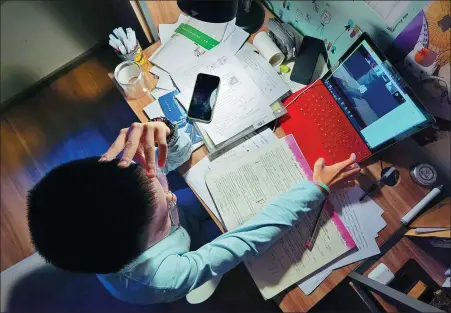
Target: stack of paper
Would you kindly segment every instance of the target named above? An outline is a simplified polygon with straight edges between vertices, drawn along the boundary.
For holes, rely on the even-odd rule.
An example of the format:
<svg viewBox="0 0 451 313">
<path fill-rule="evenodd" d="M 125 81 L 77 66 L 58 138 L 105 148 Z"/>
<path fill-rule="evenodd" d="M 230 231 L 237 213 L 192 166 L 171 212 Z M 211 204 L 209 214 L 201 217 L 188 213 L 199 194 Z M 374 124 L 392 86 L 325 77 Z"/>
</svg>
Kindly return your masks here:
<svg viewBox="0 0 451 313">
<path fill-rule="evenodd" d="M 209 155 L 205 157 L 188 170 L 183 177 L 190 186 L 205 203 L 218 220 L 220 220 L 219 214 L 207 188 L 205 182 L 205 175 L 210 170 L 220 168 L 225 162 L 238 160 L 245 156 L 247 153 L 255 151 L 277 140 L 277 136 L 273 133 L 271 129 L 268 128 L 259 132 L 253 132 L 250 134 L 237 141 L 229 147 L 229 150 L 220 156 L 213 160 L 209 160 Z"/>
<path fill-rule="evenodd" d="M 381 216 L 383 211 L 374 201 L 368 198 L 363 202 L 358 202 L 363 192 L 360 187 L 356 186 L 342 191 L 331 196 L 331 201 L 336 211 L 349 231 L 359 250 L 342 258 L 338 258 L 335 263 L 330 265 L 315 275 L 306 280 L 302 280 L 298 283 L 301 289 L 307 295 L 311 293 L 331 274 L 333 270 L 372 256 L 381 253 L 375 240 L 379 231 L 385 227 L 386 223 Z M 220 220 L 220 216 L 207 188 L 205 182 L 205 175 L 209 170 L 222 168 L 225 162 L 236 161 L 240 159 L 247 154 L 263 147 L 273 142 L 277 139 L 269 128 L 259 133 L 253 133 L 247 136 L 237 143 L 230 150 L 214 160 L 209 160 L 208 156 L 201 160 L 187 172 L 184 176 L 187 182 L 197 194 L 206 204 L 212 213 Z"/>
<path fill-rule="evenodd" d="M 277 140 L 270 144 L 249 154 L 237 161 L 227 162 L 227 165 L 206 174 L 206 183 L 219 212 L 224 225 L 227 230 L 231 230 L 245 223 L 259 212 L 266 204 L 286 192 L 302 180 L 311 179 L 312 173 L 296 143 L 292 135 Z M 314 247 L 310 250 L 306 248 L 306 242 L 311 228 L 316 220 L 317 211 L 312 211 L 305 215 L 301 221 L 264 253 L 253 259 L 245 262 L 262 295 L 267 299 L 271 298 L 294 283 L 357 246 L 341 219 L 329 205 L 320 217 L 320 227 Z"/>
<path fill-rule="evenodd" d="M 172 82 L 170 75 L 167 71 L 192 61 L 203 55 L 207 51 L 198 46 L 194 47 L 192 43 L 185 37 L 176 39 L 181 46 L 178 48 L 171 43 L 171 47 L 162 51 L 161 47 L 157 51 L 149 60 L 161 66 L 155 66 L 149 71 L 159 78 L 158 82 L 155 89 L 151 93 L 156 101 L 159 97 L 176 89 Z M 188 24 L 200 30 L 213 38 L 218 39 L 218 42 L 232 54 L 236 54 L 247 39 L 249 34 L 235 25 L 235 19 L 227 23 L 215 23 L 215 24 L 203 22 L 180 14 L 177 22 L 173 24 L 159 24 L 159 34 L 162 47 L 169 42 L 179 26 L 183 23 Z M 193 49 L 197 50 L 195 58 L 187 57 L 187 52 Z M 166 53 L 172 49 L 171 55 Z M 183 54 L 180 54 L 180 51 L 187 51 Z"/>
<path fill-rule="evenodd" d="M 367 197 L 365 202 L 360 202 L 359 199 L 364 193 L 360 187 L 356 186 L 335 194 L 331 194 L 330 200 L 339 215 L 350 232 L 358 247 L 358 251 L 338 260 L 333 264 L 324 269 L 320 272 L 306 280 L 301 280 L 298 284 L 302 291 L 308 295 L 314 291 L 334 270 L 358 261 L 362 260 L 381 253 L 375 239 L 380 231 L 387 225 L 381 216 L 383 211 L 374 201 Z"/>
<path fill-rule="evenodd" d="M 160 24 L 159 27 L 160 38 L 162 46 L 150 57 L 150 61 L 170 73 L 174 72 L 183 65 L 194 61 L 205 54 L 208 50 L 213 50 L 220 45 L 227 48 L 232 54 L 236 54 L 250 35 L 235 25 L 235 19 L 227 23 L 208 23 L 191 18 L 181 14 L 178 20 L 175 24 Z M 184 35 L 184 27 L 188 27 L 188 31 L 200 31 L 199 35 L 191 38 Z"/>
<path fill-rule="evenodd" d="M 194 88 L 196 78 L 199 73 L 204 73 L 219 76 L 221 80 L 212 123 L 200 125 L 206 132 L 216 146 L 251 127 L 258 128 L 275 119 L 274 113 L 270 105 L 289 92 L 289 88 L 267 61 L 251 49 L 243 48 L 236 55 L 232 55 L 227 49 L 217 49 L 210 52 L 195 62 L 187 64 L 171 75 L 174 82 L 181 92 L 177 99 L 187 108 L 189 100 Z"/>
<path fill-rule="evenodd" d="M 193 92 L 196 79 L 199 72 L 219 76 L 221 80 L 217 100 L 215 104 L 212 121 L 207 124 L 196 123 L 210 150 L 220 149 L 244 135 L 274 120 L 276 117 L 271 105 L 290 92 L 290 88 L 264 58 L 257 53 L 252 45 L 244 44 L 249 35 L 240 28 L 235 25 L 235 19 L 227 23 L 206 23 L 181 14 L 176 24 L 160 24 L 159 29 L 162 46 L 148 59 L 155 65 L 150 71 L 159 78 L 155 89 L 151 93 L 156 99 L 176 89 L 181 92 L 175 97 L 185 110 L 188 110 Z"/>
</svg>

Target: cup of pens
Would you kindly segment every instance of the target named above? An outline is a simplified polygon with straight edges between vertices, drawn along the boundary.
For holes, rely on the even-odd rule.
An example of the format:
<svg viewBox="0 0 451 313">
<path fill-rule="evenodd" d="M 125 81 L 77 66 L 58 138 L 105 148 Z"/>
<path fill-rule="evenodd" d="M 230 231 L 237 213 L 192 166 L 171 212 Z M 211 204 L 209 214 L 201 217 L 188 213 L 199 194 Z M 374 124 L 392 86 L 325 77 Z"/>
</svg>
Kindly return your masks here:
<svg viewBox="0 0 451 313">
<path fill-rule="evenodd" d="M 109 42 L 110 46 L 113 47 L 116 53 L 121 60 L 126 61 L 133 61 L 137 63 L 141 67 L 143 71 L 148 71 L 149 67 L 149 63 L 145 56 L 141 47 L 138 41 L 137 41 L 135 32 L 131 28 L 127 28 L 125 32 L 121 27 L 120 27 L 113 30 L 113 34 L 108 35 L 110 39 Z"/>
</svg>

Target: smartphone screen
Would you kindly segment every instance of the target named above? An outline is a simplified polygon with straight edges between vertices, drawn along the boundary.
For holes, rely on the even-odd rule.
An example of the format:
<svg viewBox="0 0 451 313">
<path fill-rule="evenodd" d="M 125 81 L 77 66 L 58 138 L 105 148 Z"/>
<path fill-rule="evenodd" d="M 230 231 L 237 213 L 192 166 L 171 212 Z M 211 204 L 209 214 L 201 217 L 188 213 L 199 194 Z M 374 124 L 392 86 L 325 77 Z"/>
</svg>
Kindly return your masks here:
<svg viewBox="0 0 451 313">
<path fill-rule="evenodd" d="M 216 76 L 205 74 L 198 74 L 188 112 L 188 118 L 201 122 L 208 123 L 212 120 L 212 115 L 216 100 L 220 79 L 218 76 Z"/>
</svg>

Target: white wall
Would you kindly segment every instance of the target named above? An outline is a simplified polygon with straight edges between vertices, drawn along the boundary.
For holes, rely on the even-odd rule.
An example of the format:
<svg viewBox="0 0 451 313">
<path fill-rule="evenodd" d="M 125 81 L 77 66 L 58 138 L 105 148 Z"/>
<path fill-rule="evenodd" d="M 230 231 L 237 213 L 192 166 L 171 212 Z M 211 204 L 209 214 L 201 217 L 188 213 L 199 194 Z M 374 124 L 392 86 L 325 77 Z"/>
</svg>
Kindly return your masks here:
<svg viewBox="0 0 451 313">
<path fill-rule="evenodd" d="M 103 1 L 13 1 L 1 3 L 1 99 L 2 103 L 87 51 L 102 40 L 107 39 L 109 31 L 114 28 L 114 17 Z"/>
</svg>

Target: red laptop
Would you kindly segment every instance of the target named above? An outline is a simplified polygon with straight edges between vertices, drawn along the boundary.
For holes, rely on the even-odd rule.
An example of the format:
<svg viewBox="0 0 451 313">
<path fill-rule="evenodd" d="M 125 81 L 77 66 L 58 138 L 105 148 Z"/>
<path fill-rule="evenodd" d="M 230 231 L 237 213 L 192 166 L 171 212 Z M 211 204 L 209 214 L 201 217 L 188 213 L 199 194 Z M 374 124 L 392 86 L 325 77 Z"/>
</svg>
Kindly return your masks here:
<svg viewBox="0 0 451 313">
<path fill-rule="evenodd" d="M 338 64 L 306 91 L 300 95 L 301 91 L 294 94 L 283 102 L 286 107 L 298 94 L 299 96 L 288 108 L 288 114 L 282 119 L 282 127 L 286 134 L 292 133 L 311 167 L 319 157 L 325 158 L 326 163 L 330 164 L 347 159 L 351 153 L 356 153 L 358 162 L 370 157 L 381 150 L 433 124 L 435 121 L 383 54 L 377 48 L 367 34 L 363 34 L 348 50 L 340 59 Z"/>
</svg>

